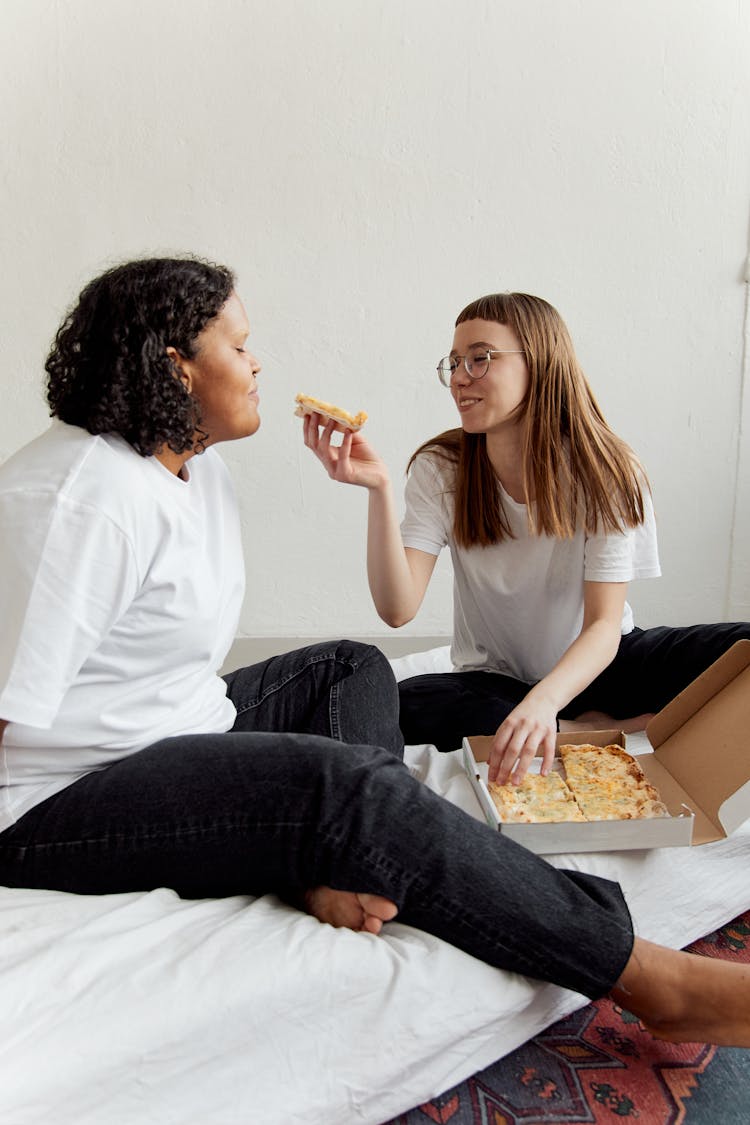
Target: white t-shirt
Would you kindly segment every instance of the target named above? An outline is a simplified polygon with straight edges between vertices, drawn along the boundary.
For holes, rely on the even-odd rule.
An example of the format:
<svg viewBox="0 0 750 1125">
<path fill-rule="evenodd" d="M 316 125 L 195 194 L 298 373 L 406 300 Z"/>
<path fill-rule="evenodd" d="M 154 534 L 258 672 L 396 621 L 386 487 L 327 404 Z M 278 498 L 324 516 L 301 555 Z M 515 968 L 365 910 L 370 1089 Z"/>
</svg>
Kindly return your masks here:
<svg viewBox="0 0 750 1125">
<path fill-rule="evenodd" d="M 618 534 L 585 535 L 581 530 L 570 540 L 529 533 L 526 506 L 513 500 L 498 482 L 504 508 L 515 537 L 490 546 L 458 547 L 453 536 L 455 466 L 436 456 L 423 452 L 414 463 L 406 487 L 406 511 L 401 527 L 403 545 L 437 556 L 446 544 L 450 547 L 454 574 L 452 663 L 456 669 L 500 672 L 529 683 L 535 683 L 550 671 L 579 634 L 583 623 L 584 581 L 623 582 L 660 575 L 652 502 L 647 491 L 644 498 L 645 518 L 641 525 Z M 632 611 L 626 602 L 622 623 L 623 634 L 633 630 Z"/>
<path fill-rule="evenodd" d="M 162 738 L 178 734 L 228 731 L 236 715 L 218 671 L 234 638 L 244 590 L 244 572 L 237 507 L 228 471 L 213 449 L 188 460 L 181 480 L 153 457 L 143 458 L 118 435 L 94 436 L 58 421 L 0 467 L 0 718 L 9 720 L 0 748 L 0 829 L 13 822 L 21 813 L 91 770 L 101 768 Z"/>
</svg>

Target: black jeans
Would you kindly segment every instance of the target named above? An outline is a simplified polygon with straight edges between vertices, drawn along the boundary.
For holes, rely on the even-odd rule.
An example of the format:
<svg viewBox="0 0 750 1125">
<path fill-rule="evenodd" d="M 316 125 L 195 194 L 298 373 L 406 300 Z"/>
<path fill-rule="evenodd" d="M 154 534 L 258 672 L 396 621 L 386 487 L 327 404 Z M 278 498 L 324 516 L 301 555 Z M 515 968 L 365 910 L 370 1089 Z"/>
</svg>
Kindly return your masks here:
<svg viewBox="0 0 750 1125">
<path fill-rule="evenodd" d="M 554 982 L 593 997 L 607 992 L 618 979 L 633 947 L 631 921 L 618 884 L 596 877 L 557 869 L 442 799 L 412 777 L 401 761 L 402 742 L 397 722 L 397 688 L 389 665 L 379 650 L 349 641 L 310 646 L 226 677 L 239 715 L 231 733 L 166 739 L 80 780 L 36 807 L 0 835 L 0 881 L 6 885 L 50 888 L 83 893 L 106 893 L 169 886 L 187 898 L 274 892 L 295 899 L 306 889 L 320 884 L 386 896 L 397 904 L 401 921 L 432 933 L 492 965 Z"/>
<path fill-rule="evenodd" d="M 589 710 L 601 711 L 620 719 L 660 710 L 739 639 L 750 638 L 750 623 L 724 623 L 684 627 L 657 627 L 645 630 L 637 628 L 622 637 L 618 652 L 611 664 L 580 694 L 559 713 L 561 718 L 572 719 Z M 492 734 L 533 685 L 498 673 L 471 671 L 414 676 L 399 683 L 400 725 L 407 745 L 433 743 L 439 750 L 450 751 L 460 746 L 464 735 Z"/>
</svg>

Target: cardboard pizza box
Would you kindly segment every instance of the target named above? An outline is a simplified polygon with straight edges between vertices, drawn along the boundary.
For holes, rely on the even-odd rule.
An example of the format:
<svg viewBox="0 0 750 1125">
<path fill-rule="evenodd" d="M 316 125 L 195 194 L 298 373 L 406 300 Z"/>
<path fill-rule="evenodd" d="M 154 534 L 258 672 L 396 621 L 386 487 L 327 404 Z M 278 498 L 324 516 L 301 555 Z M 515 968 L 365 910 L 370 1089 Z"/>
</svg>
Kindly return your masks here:
<svg viewBox="0 0 750 1125">
<path fill-rule="evenodd" d="M 670 813 L 668 817 L 616 821 L 525 824 L 502 824 L 485 782 L 492 736 L 471 736 L 463 739 L 463 765 L 488 823 L 536 853 L 547 854 L 705 844 L 725 837 L 750 817 L 750 640 L 739 641 L 651 720 L 645 731 L 653 752 L 636 756 L 648 780 L 657 788 Z M 617 730 L 558 733 L 557 744 L 619 745 L 628 750 L 626 735 Z"/>
</svg>

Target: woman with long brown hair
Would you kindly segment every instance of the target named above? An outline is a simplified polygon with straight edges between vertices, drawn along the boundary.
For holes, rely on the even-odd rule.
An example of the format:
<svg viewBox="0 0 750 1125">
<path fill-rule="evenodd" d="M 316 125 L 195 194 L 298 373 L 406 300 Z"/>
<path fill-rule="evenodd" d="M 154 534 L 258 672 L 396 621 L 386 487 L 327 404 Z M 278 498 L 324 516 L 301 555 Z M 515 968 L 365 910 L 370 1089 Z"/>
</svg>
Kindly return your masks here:
<svg viewBox="0 0 750 1125">
<path fill-rule="evenodd" d="M 489 779 L 521 781 L 534 755 L 542 754 L 542 772 L 550 769 L 558 723 L 613 724 L 636 730 L 736 641 L 750 635 L 748 623 L 636 629 L 626 595 L 629 581 L 660 575 L 652 501 L 647 478 L 635 454 L 608 426 L 576 358 L 570 335 L 557 310 L 541 298 L 521 293 L 501 293 L 474 300 L 458 315 L 451 352 L 437 365 L 440 382 L 451 391 L 461 425 L 424 442 L 409 461 L 405 516 L 399 531 L 387 468 L 360 433 L 346 433 L 338 447 L 331 440 L 335 425 L 313 415 L 305 420 L 305 439 L 334 479 L 365 486 L 369 493 L 368 578 L 379 616 L 395 628 L 411 620 L 418 610 L 442 547 L 449 546 L 454 570 L 454 628 L 451 655 L 454 672 L 413 677 L 400 685 L 401 728 L 407 743 L 434 743 L 442 751 L 456 748 L 464 734 L 494 734 Z"/>
</svg>

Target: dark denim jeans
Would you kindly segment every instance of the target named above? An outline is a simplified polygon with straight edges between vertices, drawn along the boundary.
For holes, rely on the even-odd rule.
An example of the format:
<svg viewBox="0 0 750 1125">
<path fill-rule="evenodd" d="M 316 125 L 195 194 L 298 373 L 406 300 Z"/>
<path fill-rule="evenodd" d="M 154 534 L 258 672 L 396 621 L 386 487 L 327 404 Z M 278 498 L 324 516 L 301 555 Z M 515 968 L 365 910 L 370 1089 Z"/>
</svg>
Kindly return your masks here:
<svg viewBox="0 0 750 1125">
<path fill-rule="evenodd" d="M 750 623 L 722 623 L 684 627 L 656 627 L 645 630 L 638 628 L 623 636 L 615 659 L 585 690 L 560 712 L 560 718 L 572 719 L 589 710 L 601 711 L 620 719 L 660 710 L 739 639 L 750 638 Z M 498 673 L 469 671 L 420 675 L 403 680 L 400 685 L 400 725 L 407 745 L 431 743 L 444 752 L 460 747 L 464 735 L 492 734 L 533 685 Z"/>
<path fill-rule="evenodd" d="M 607 992 L 619 977 L 633 947 L 630 917 L 617 884 L 596 877 L 558 870 L 440 798 L 412 777 L 400 760 L 402 744 L 397 724 L 397 689 L 389 664 L 377 649 L 347 641 L 313 646 L 231 674 L 226 680 L 238 713 L 234 729 L 226 734 L 186 736 L 164 740 L 86 777 L 34 808 L 0 836 L 0 881 L 7 885 L 62 889 L 85 894 L 172 887 L 187 898 L 274 892 L 292 898 L 319 884 L 385 895 L 397 903 L 400 920 L 434 934 L 493 965 L 554 982 L 593 997 Z"/>
</svg>

